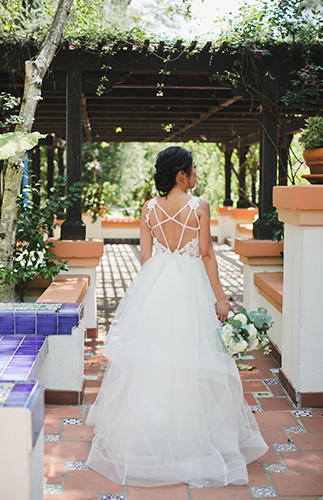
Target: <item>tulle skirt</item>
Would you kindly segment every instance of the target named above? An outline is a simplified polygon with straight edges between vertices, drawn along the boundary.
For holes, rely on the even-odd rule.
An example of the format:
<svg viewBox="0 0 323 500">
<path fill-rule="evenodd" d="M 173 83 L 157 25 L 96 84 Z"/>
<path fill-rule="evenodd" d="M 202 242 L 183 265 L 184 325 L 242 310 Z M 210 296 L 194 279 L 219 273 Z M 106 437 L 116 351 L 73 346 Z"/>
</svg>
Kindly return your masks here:
<svg viewBox="0 0 323 500">
<path fill-rule="evenodd" d="M 95 434 L 88 460 L 88 466 L 117 483 L 141 486 L 154 486 L 207 479 L 215 486 L 234 484 L 246 484 L 248 480 L 246 465 L 265 453 L 268 448 L 261 436 L 256 422 L 245 403 L 239 374 L 234 361 L 227 352 L 220 336 L 220 325 L 215 312 L 215 298 L 201 259 L 172 255 L 156 255 L 147 261 L 121 301 L 108 335 L 104 355 L 112 358 L 97 399 L 91 408 L 86 424 L 95 426 Z"/>
</svg>

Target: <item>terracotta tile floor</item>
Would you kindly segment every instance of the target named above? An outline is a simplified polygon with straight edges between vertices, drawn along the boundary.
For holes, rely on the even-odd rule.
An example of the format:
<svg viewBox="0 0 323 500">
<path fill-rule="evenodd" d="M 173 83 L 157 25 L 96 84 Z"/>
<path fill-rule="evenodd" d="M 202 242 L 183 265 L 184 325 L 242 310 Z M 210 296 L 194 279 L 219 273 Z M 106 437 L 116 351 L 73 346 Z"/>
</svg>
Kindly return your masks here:
<svg viewBox="0 0 323 500">
<path fill-rule="evenodd" d="M 86 341 L 84 359 L 86 382 L 85 396 L 82 406 L 46 406 L 45 437 L 44 500 L 54 498 L 58 500 L 253 500 L 260 498 L 278 498 L 286 500 L 323 500 L 323 409 L 307 409 L 309 416 L 295 415 L 296 409 L 278 382 L 276 372 L 278 366 L 272 357 L 255 352 L 255 359 L 242 361 L 256 367 L 252 370 L 240 372 L 246 399 L 256 409 L 255 415 L 264 437 L 269 446 L 269 451 L 254 463 L 249 465 L 249 485 L 241 487 L 211 488 L 206 481 L 198 488 L 183 484 L 153 488 L 125 487 L 115 484 L 88 468 L 85 463 L 91 442 L 93 428 L 84 425 L 90 404 L 95 400 L 108 360 L 102 356 L 103 341 L 117 305 L 127 287 L 139 269 L 139 251 L 136 245 L 105 245 L 105 253 L 97 272 L 97 286 L 100 334 L 98 339 Z M 242 305 L 242 266 L 227 245 L 214 245 L 218 260 L 222 282 L 236 309 Z M 269 397 L 261 397 L 261 392 L 270 392 Z M 233 294 L 231 287 L 235 283 Z"/>
</svg>

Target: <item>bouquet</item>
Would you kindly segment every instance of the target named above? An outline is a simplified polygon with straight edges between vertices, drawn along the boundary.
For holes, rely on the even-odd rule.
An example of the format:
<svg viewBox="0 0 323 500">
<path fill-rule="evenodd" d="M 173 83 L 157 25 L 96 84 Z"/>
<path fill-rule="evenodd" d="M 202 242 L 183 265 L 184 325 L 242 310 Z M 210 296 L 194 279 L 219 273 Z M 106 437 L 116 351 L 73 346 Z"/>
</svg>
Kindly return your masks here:
<svg viewBox="0 0 323 500">
<path fill-rule="evenodd" d="M 260 308 L 256 311 L 252 311 L 249 313 L 243 308 L 236 314 L 230 317 L 222 324 L 222 338 L 231 355 L 236 355 L 240 353 L 245 353 L 252 350 L 261 350 L 267 355 L 271 350 L 269 346 L 269 340 L 267 336 L 268 329 L 273 325 L 272 319 L 265 308 Z"/>
</svg>

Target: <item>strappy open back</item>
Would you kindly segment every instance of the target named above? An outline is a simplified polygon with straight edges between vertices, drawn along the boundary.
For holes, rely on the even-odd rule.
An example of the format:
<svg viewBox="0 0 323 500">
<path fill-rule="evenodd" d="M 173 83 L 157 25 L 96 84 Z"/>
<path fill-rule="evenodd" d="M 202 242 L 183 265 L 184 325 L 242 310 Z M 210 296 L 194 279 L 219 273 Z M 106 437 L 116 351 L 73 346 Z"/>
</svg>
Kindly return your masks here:
<svg viewBox="0 0 323 500">
<path fill-rule="evenodd" d="M 155 251 L 158 255 L 163 253 L 183 255 L 191 257 L 199 257 L 200 254 L 199 249 L 199 235 L 200 223 L 197 214 L 197 209 L 199 205 L 199 199 L 196 197 L 190 197 L 192 198 L 171 217 L 158 203 L 156 197 L 148 201 L 148 213 L 146 216 L 146 222 L 150 228 L 153 239 Z M 178 243 L 176 249 L 172 251 L 170 247 L 163 228 L 163 225 L 171 220 L 182 227 Z M 183 239 L 184 233 L 186 229 L 192 230 L 196 231 L 196 236 L 182 247 L 181 247 Z M 184 223 L 177 219 L 183 210 L 188 207 L 189 210 Z M 187 224 L 193 211 L 198 226 L 194 227 Z M 153 231 L 158 227 L 159 228 L 165 244 L 159 241 Z M 156 208 L 157 206 L 166 217 L 166 218 L 160 221 Z M 151 225 L 151 212 L 153 211 L 156 220 L 156 224 Z"/>
</svg>

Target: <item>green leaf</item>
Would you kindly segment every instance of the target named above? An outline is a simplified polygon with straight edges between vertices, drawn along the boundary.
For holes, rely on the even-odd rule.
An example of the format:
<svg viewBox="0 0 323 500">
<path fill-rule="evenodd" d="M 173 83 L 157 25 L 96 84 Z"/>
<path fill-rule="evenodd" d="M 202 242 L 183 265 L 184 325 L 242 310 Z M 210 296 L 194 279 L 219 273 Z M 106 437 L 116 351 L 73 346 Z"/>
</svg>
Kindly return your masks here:
<svg viewBox="0 0 323 500">
<path fill-rule="evenodd" d="M 0 160 L 4 160 L 18 153 L 20 153 L 26 150 L 29 150 L 35 146 L 40 138 L 44 138 L 47 136 L 38 132 L 34 132 L 26 134 L 22 132 L 11 132 L 4 134 L 0 135 Z"/>
</svg>

